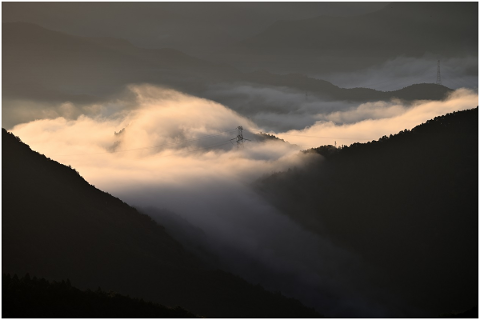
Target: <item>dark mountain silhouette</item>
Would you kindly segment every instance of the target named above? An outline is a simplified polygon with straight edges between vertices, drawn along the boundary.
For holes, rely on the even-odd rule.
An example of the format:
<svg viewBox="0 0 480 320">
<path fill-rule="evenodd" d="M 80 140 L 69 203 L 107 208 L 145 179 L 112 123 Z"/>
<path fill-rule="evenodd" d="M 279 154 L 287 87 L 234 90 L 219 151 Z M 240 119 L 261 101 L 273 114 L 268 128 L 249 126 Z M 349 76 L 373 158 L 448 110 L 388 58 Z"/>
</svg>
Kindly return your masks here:
<svg viewBox="0 0 480 320">
<path fill-rule="evenodd" d="M 201 54 L 206 56 L 213 50 L 252 35 L 279 19 L 289 17 L 293 19 L 312 17 L 326 12 L 343 15 L 359 14 L 372 11 L 387 5 L 383 3 L 342 4 L 322 3 L 262 3 L 258 2 L 234 3 L 167 3 L 163 2 L 147 3 L 75 3 L 71 4 L 41 3 L 9 3 L 4 6 L 2 20 L 6 22 L 22 21 L 36 23 L 51 29 L 79 35 L 90 36 L 106 35 L 128 39 L 139 46 L 153 48 L 172 47 L 194 55 Z"/>
<path fill-rule="evenodd" d="M 476 56 L 478 52 L 478 3 L 436 3 L 430 2 L 404 3 L 400 2 L 390 4 L 377 11 L 357 16 L 343 17 L 321 16 L 304 20 L 278 21 L 262 32 L 241 42 L 222 53 L 231 61 L 241 61 L 244 66 L 268 68 L 283 72 L 318 72 L 355 71 L 399 56 L 420 57 L 427 53 L 444 57 L 455 57 L 469 55 Z"/>
<path fill-rule="evenodd" d="M 73 169 L 59 164 L 32 150 L 17 137 L 2 130 L 2 272 L 13 274 L 29 274 L 55 281 L 69 279 L 82 290 L 100 287 L 137 298 L 141 298 L 168 306 L 181 306 L 197 315 L 215 317 L 318 317 L 318 313 L 304 307 L 296 300 L 268 292 L 259 286 L 254 286 L 231 274 L 216 270 L 210 269 L 189 253 L 160 226 L 150 218 L 118 199 L 91 186 Z"/>
<path fill-rule="evenodd" d="M 89 38 L 71 35 L 46 29 L 36 25 L 27 23 L 4 23 L 2 32 L 3 38 L 3 74 L 5 79 L 4 88 L 7 97 L 11 94 L 15 96 L 25 91 L 37 99 L 45 98 L 49 100 L 60 101 L 67 96 L 77 101 L 79 92 L 82 98 L 86 91 L 90 99 L 114 92 L 120 86 L 130 83 L 148 82 L 177 85 L 181 78 L 181 83 L 185 85 L 190 82 L 181 77 L 192 77 L 196 74 L 203 74 L 207 69 L 209 74 L 215 73 L 221 66 L 189 56 L 172 49 L 142 49 L 134 46 L 125 40 L 108 38 Z M 61 91 L 65 95 L 59 97 L 55 91 Z M 224 73 L 228 73 L 229 67 L 225 67 Z M 187 71 L 188 75 L 183 74 Z"/>
<path fill-rule="evenodd" d="M 35 119 L 23 119 L 11 118 L 14 111 L 7 101 L 22 99 L 60 103 L 68 101 L 80 105 L 104 101 L 123 91 L 126 85 L 134 83 L 150 83 L 179 90 L 194 95 L 211 99 L 227 105 L 241 113 L 246 111 L 230 96 L 219 97 L 209 93 L 209 86 L 216 84 L 228 84 L 251 83 L 265 87 L 286 87 L 327 99 L 359 101 L 372 101 L 395 98 L 407 100 L 425 99 L 440 100 L 451 90 L 443 86 L 432 84 L 419 84 L 407 89 L 388 92 L 383 92 L 364 88 L 346 89 L 340 88 L 326 81 L 314 79 L 298 74 L 277 75 L 264 71 L 243 73 L 228 65 L 210 62 L 193 57 L 173 49 L 145 49 L 137 47 L 125 40 L 110 38 L 90 38 L 70 35 L 27 23 L 3 23 L 3 80 L 2 84 L 3 114 L 8 127 Z M 262 105 L 251 106 L 255 110 L 267 107 Z"/>
<path fill-rule="evenodd" d="M 250 82 L 262 84 L 268 86 L 286 87 L 308 92 L 310 94 L 315 94 L 323 98 L 334 100 L 343 100 L 364 102 L 369 101 L 390 100 L 394 98 L 401 99 L 406 101 L 419 100 L 423 99 L 428 100 L 442 100 L 453 90 L 441 85 L 431 83 L 415 84 L 399 90 L 391 91 L 379 91 L 374 89 L 364 88 L 350 88 L 352 89 L 341 88 L 327 81 L 313 78 L 300 74 L 292 74 L 280 75 L 271 73 L 265 70 L 262 70 L 244 74 L 243 79 Z"/>
<path fill-rule="evenodd" d="M 283 139 L 281 139 L 274 135 L 261 132 L 260 133 L 254 134 L 254 138 L 258 141 L 278 141 L 285 142 L 285 140 Z"/>
<path fill-rule="evenodd" d="M 2 281 L 2 317 L 7 318 L 193 318 L 195 315 L 179 307 L 175 308 L 170 308 L 140 299 L 131 298 L 114 292 L 106 292 L 99 288 L 94 291 L 88 290 L 82 291 L 75 287 L 68 281 L 50 282 L 43 278 L 39 279 L 28 274 L 21 278 L 16 275 L 3 274 Z"/>
<path fill-rule="evenodd" d="M 439 317 L 444 318 L 478 318 L 478 304 L 470 309 L 463 312 L 452 314 L 453 313 L 448 314 L 444 314 Z"/>
<path fill-rule="evenodd" d="M 478 298 L 478 108 L 470 110 L 457 112 L 436 118 L 414 128 L 367 143 L 356 143 L 340 149 L 330 146 L 323 146 L 307 152 L 324 156 L 304 168 L 298 168 L 275 174 L 258 181 L 258 190 L 282 211 L 307 229 L 330 238 L 336 243 L 362 256 L 369 262 L 384 270 L 386 274 L 377 276 L 378 283 L 400 294 L 414 306 L 424 309 L 425 313 L 412 316 L 437 316 L 441 314 L 461 313 L 477 304 Z"/>
<path fill-rule="evenodd" d="M 184 247 L 184 249 L 190 252 L 200 259 L 206 264 L 215 268 L 220 268 L 221 266 L 216 255 L 209 250 L 211 240 L 205 232 L 200 228 L 192 224 L 176 213 L 165 209 L 160 209 L 153 207 L 146 207 L 144 208 L 138 208 L 139 212 L 147 214 L 155 221 L 166 228 L 167 232 Z"/>
</svg>

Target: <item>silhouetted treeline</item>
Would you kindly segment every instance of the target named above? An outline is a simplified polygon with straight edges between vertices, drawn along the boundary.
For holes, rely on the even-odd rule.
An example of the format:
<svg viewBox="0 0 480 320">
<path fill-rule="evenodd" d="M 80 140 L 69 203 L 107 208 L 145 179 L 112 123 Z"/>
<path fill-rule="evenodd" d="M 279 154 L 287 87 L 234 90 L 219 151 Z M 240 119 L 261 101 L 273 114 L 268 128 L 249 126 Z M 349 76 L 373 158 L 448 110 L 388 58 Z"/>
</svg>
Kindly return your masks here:
<svg viewBox="0 0 480 320">
<path fill-rule="evenodd" d="M 99 288 L 94 291 L 88 290 L 82 291 L 72 286 L 69 280 L 55 281 L 51 282 L 43 278 L 39 279 L 28 274 L 20 278 L 15 273 L 13 277 L 9 274 L 3 274 L 2 281 L 2 317 L 7 318 L 191 318 L 196 316 L 180 307 L 174 308 L 168 308 L 159 304 L 147 302 L 142 299 L 131 298 L 114 292 L 106 292 Z"/>
<path fill-rule="evenodd" d="M 475 306 L 470 309 L 463 312 L 457 313 L 452 313 L 444 314 L 439 317 L 444 318 L 478 318 L 478 306 L 479 305 Z"/>
<path fill-rule="evenodd" d="M 257 134 L 254 134 L 254 138 L 258 141 L 262 141 L 260 142 L 267 141 L 278 141 L 285 142 L 285 140 L 283 139 L 281 139 L 274 135 L 266 133 L 261 132 Z"/>
<path fill-rule="evenodd" d="M 54 281 L 69 279 L 81 290 L 103 287 L 121 294 L 141 298 L 168 306 L 180 306 L 198 315 L 213 317 L 319 317 L 314 310 L 303 306 L 299 301 L 266 291 L 260 286 L 255 286 L 236 276 L 222 271 L 208 268 L 204 263 L 187 252 L 159 225 L 148 216 L 139 212 L 122 201 L 90 185 L 74 170 L 33 151 L 17 137 L 3 129 L 2 134 L 2 272 L 13 274 L 24 274 L 28 273 Z"/>
<path fill-rule="evenodd" d="M 332 146 L 324 146 L 308 151 L 324 155 L 321 159 L 303 168 L 297 168 L 271 175 L 258 183 L 259 190 L 281 210 L 309 230 L 330 238 L 336 243 L 358 254 L 385 272 L 374 277 L 379 284 L 390 287 L 414 305 L 429 311 L 433 317 L 443 313 L 462 312 L 477 304 L 478 290 L 478 109 L 456 112 L 436 118 L 414 128 L 367 143 L 358 143 L 339 149 Z"/>
</svg>

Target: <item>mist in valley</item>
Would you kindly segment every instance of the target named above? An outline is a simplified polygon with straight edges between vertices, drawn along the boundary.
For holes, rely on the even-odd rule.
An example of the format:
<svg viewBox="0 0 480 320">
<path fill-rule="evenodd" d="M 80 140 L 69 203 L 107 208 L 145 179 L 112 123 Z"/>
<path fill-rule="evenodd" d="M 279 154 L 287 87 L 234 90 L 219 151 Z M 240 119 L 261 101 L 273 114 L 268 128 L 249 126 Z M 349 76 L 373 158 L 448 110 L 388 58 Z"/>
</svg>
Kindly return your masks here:
<svg viewBox="0 0 480 320">
<path fill-rule="evenodd" d="M 328 317 L 423 317 L 466 311 L 435 309 L 413 303 L 391 279 L 390 271 L 334 238 L 316 217 L 300 224 L 297 217 L 304 217 L 303 193 L 294 193 L 296 180 L 280 180 L 278 187 L 289 195 L 260 193 L 259 180 L 302 172 L 313 177 L 330 169 L 327 158 L 308 149 L 324 146 L 338 152 L 348 145 L 380 140 L 449 113 L 475 108 L 478 104 L 478 54 L 471 41 L 479 36 L 471 27 L 478 24 L 474 4 L 416 4 L 380 3 L 158 3 L 52 4 L 7 3 L 3 5 L 3 64 L 2 125 L 39 153 L 74 169 L 93 186 L 109 193 L 153 218 L 159 225 L 210 268 L 228 271 L 254 284 L 295 299 Z M 453 28 L 442 43 L 440 28 Z M 424 21 L 419 18 L 423 12 L 435 12 Z M 436 81 L 440 59 L 441 81 Z M 284 208 L 275 204 L 288 201 Z M 83 18 L 90 17 L 87 28 Z M 357 211 L 344 213 L 354 217 Z"/>
<path fill-rule="evenodd" d="M 38 120 L 15 126 L 12 131 L 34 149 L 62 163 L 73 166 L 89 182 L 149 214 L 161 224 L 166 219 L 176 219 L 171 234 L 198 255 L 209 261 L 213 267 L 221 267 L 274 291 L 278 291 L 301 300 L 304 304 L 330 316 L 347 316 L 353 314 L 360 316 L 406 316 L 419 312 L 403 305 L 400 298 L 372 283 L 383 271 L 363 260 L 361 256 L 299 226 L 258 194 L 253 186 L 256 180 L 273 173 L 307 166 L 322 156 L 302 153 L 302 149 L 328 143 L 350 135 L 351 142 L 360 141 L 355 136 L 367 139 L 395 133 L 402 128 L 408 128 L 441 114 L 469 108 L 478 98 L 474 92 L 466 90 L 455 91 L 448 100 L 435 102 L 419 101 L 410 106 L 399 102 L 362 104 L 344 111 L 303 114 L 303 118 L 319 119 L 311 126 L 299 131 L 271 132 L 287 141 L 266 138 L 260 132 L 268 132 L 261 126 L 218 103 L 156 86 L 143 85 L 129 87 L 131 99 L 116 99 L 103 105 L 87 106 L 87 110 L 97 110 L 95 115 L 81 115 L 75 119 L 58 118 Z M 181 226 L 201 231 L 187 239 L 174 233 Z M 238 125 L 244 127 L 243 136 L 248 140 L 237 146 Z"/>
</svg>

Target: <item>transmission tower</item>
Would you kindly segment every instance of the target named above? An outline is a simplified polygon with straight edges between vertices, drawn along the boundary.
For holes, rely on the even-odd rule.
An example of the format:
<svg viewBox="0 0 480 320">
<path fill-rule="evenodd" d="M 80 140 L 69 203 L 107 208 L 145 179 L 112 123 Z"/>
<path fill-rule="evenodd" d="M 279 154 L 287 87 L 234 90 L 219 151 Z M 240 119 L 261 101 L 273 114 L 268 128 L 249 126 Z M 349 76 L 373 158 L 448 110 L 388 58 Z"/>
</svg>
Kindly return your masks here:
<svg viewBox="0 0 480 320">
<path fill-rule="evenodd" d="M 440 60 L 438 60 L 437 63 L 437 77 L 436 84 L 440 85 L 442 84 L 441 80 L 440 65 Z"/>
<path fill-rule="evenodd" d="M 237 139 L 236 140 L 237 144 L 237 148 L 241 148 L 242 147 L 245 140 L 250 141 L 252 141 L 243 137 L 243 128 L 242 126 L 238 126 L 237 129 L 238 129 L 238 133 L 236 138 L 230 139 L 231 140 Z"/>
</svg>

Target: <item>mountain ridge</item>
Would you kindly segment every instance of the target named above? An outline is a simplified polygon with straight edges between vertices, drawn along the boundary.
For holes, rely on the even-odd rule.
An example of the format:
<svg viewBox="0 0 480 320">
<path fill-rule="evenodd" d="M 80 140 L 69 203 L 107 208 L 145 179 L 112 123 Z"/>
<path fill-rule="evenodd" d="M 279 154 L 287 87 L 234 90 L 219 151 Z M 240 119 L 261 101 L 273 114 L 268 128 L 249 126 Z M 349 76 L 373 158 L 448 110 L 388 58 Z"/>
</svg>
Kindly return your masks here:
<svg viewBox="0 0 480 320">
<path fill-rule="evenodd" d="M 312 309 L 306 308 L 297 301 L 265 290 L 231 274 L 218 270 L 210 269 L 189 253 L 160 226 L 148 216 L 139 212 L 122 201 L 90 185 L 73 169 L 59 164 L 32 150 L 17 137 L 2 129 L 2 235 L 2 272 L 13 274 L 29 274 L 55 281 L 68 278 L 80 289 L 106 288 L 122 294 L 150 300 L 168 306 L 178 305 L 198 315 L 217 317 L 279 317 L 283 315 L 313 317 L 320 316 Z"/>
<path fill-rule="evenodd" d="M 221 54 L 230 56 L 223 61 L 233 61 L 243 55 L 246 67 L 253 68 L 258 67 L 261 61 L 268 59 L 270 68 L 279 72 L 321 73 L 355 71 L 386 62 L 390 58 L 400 56 L 421 57 L 428 53 L 445 57 L 453 57 L 478 54 L 478 29 L 477 4 L 453 3 L 390 3 L 385 7 L 376 11 L 356 16 L 344 17 L 321 16 L 299 20 L 278 21 L 257 34 L 238 43 L 225 50 Z"/>
<path fill-rule="evenodd" d="M 478 108 L 460 111 L 435 118 L 411 130 L 407 130 L 366 143 L 356 143 L 340 149 L 330 146 L 324 146 L 307 151 L 324 156 L 305 168 L 299 168 L 277 173 L 258 181 L 258 191 L 282 212 L 310 231 L 329 238 L 335 243 L 360 255 L 386 272 L 386 276 L 377 278 L 378 283 L 389 287 L 426 313 L 422 316 L 435 316 L 453 311 L 462 312 L 472 307 L 478 299 Z"/>
<path fill-rule="evenodd" d="M 459 30 L 467 30 L 466 34 L 470 36 L 476 33 L 470 26 L 474 26 L 475 16 L 472 12 L 475 4 L 466 7 L 458 4 L 431 4 L 419 3 L 406 5 L 401 3 L 392 3 L 377 11 L 357 16 L 343 17 L 322 16 L 300 20 L 283 21 L 275 24 L 263 31 L 264 34 L 276 34 L 274 28 L 281 27 L 284 35 L 286 31 L 291 31 L 281 38 L 283 40 L 275 44 L 277 48 L 282 47 L 291 47 L 288 41 L 293 41 L 293 39 L 302 40 L 298 35 L 314 31 L 317 32 L 316 37 L 317 41 L 335 41 L 328 34 L 334 34 L 341 42 L 332 42 L 339 45 L 343 43 L 352 47 L 357 41 L 356 33 L 364 33 L 365 28 L 374 34 L 374 38 L 387 31 L 391 32 L 389 37 L 382 37 L 388 42 L 390 38 L 398 43 L 397 35 L 402 41 L 405 37 L 403 35 L 404 29 L 412 29 L 419 28 L 418 32 L 424 32 L 432 37 L 432 31 L 446 23 L 446 25 L 441 27 L 447 29 L 452 27 L 452 16 L 456 18 L 463 17 L 462 24 L 453 27 Z M 263 43 L 268 43 L 264 37 L 273 38 L 265 36 L 261 33 L 251 39 L 245 39 L 243 43 L 259 46 Z M 328 33 L 321 32 L 326 29 L 323 24 L 326 19 L 328 23 L 336 22 L 329 26 Z M 407 25 L 398 18 L 400 17 L 414 19 Z M 349 21 L 348 28 L 344 30 L 341 26 L 345 21 Z M 327 43 L 325 47 L 338 50 Z M 450 32 L 447 39 L 452 42 L 452 36 Z M 432 46 L 432 40 L 428 38 L 428 46 Z M 300 30 L 290 30 L 297 26 Z M 336 20 L 345 20 L 337 24 Z M 383 49 L 376 53 L 383 54 Z M 380 44 L 380 42 L 372 42 L 371 44 Z M 442 46 L 447 40 L 443 42 L 439 42 Z M 465 45 L 462 39 L 459 43 Z M 351 23 L 353 23 L 357 27 L 352 27 Z M 291 37 L 287 35 L 292 32 Z M 345 41 L 347 39 L 354 42 Z M 331 28 L 335 29 L 334 33 Z"/>
<path fill-rule="evenodd" d="M 414 85 L 418 90 L 400 90 L 385 92 L 367 88 L 341 88 L 327 81 L 313 78 L 296 73 L 282 75 L 260 70 L 253 72 L 241 72 L 229 65 L 209 62 L 183 53 L 174 49 L 145 49 L 137 47 L 121 39 L 89 38 L 74 36 L 40 27 L 34 24 L 16 23 L 3 23 L 3 72 L 2 93 L 4 126 L 10 128 L 19 123 L 31 121 L 46 116 L 38 110 L 29 110 L 30 101 L 50 104 L 54 115 L 71 118 L 88 112 L 90 104 L 101 103 L 124 96 L 127 85 L 148 83 L 168 88 L 221 103 L 244 115 L 250 116 L 249 110 L 257 110 L 263 107 L 269 109 L 276 108 L 264 100 L 257 105 L 246 108 L 232 93 L 222 94 L 215 91 L 215 86 L 233 86 L 243 84 L 275 88 L 280 90 L 284 87 L 303 93 L 307 92 L 317 99 L 328 99 L 361 102 L 384 100 L 395 98 L 411 101 L 420 99 L 443 100 L 452 90 L 441 85 L 429 84 Z M 64 114 L 57 106 L 68 101 L 75 106 L 73 115 Z M 19 104 L 20 100 L 28 103 Z"/>
<path fill-rule="evenodd" d="M 99 288 L 95 291 L 88 290 L 82 291 L 73 286 L 68 279 L 57 282 L 50 282 L 43 278 L 38 279 L 27 274 L 21 278 L 16 275 L 2 274 L 2 316 L 6 318 L 108 318 L 142 317 L 163 318 L 193 318 L 197 316 L 179 307 L 175 308 L 170 308 L 157 304 L 121 295 L 112 291 L 106 292 Z"/>
</svg>

